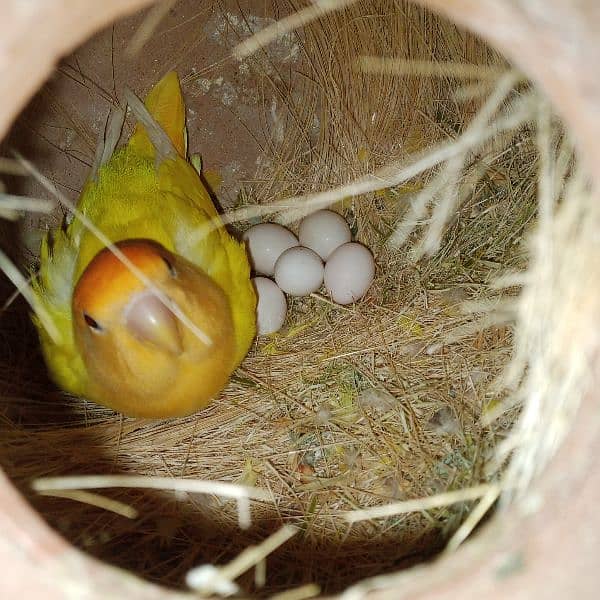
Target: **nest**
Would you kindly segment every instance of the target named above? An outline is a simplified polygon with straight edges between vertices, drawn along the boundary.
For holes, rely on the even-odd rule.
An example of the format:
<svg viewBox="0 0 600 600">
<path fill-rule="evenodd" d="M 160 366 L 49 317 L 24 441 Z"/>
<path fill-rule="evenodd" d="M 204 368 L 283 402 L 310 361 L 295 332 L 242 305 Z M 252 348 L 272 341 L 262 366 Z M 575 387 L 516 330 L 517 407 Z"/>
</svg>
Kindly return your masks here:
<svg viewBox="0 0 600 600">
<path fill-rule="evenodd" d="M 284 544 L 236 581 L 248 593 L 270 594 L 303 584 L 317 584 L 322 592 L 339 592 L 356 581 L 424 561 L 452 542 L 455 546 L 477 525 L 505 488 L 517 496 L 553 453 L 563 431 L 539 439 L 507 467 L 506 459 L 517 444 L 510 430 L 521 414 L 520 436 L 539 413 L 521 407 L 537 376 L 527 358 L 544 322 L 532 308 L 546 284 L 536 243 L 581 226 L 584 202 L 574 202 L 561 227 L 547 220 L 556 200 L 569 193 L 585 200 L 585 186 L 573 173 L 571 149 L 543 102 L 504 61 L 480 41 L 439 18 L 409 4 L 362 0 L 290 31 L 238 63 L 224 60 L 238 43 L 299 7 L 277 2 L 267 12 L 216 2 L 199 9 L 194 2 L 175 3 L 150 37 L 135 35 L 156 17 L 137 16 L 101 34 L 62 63 L 54 77 L 18 121 L 9 140 L 60 185 L 61 194 L 76 200 L 108 112 L 124 82 L 142 94 L 169 67 L 179 70 L 187 102 L 191 151 L 201 151 L 205 168 L 216 168 L 225 180 L 217 195 L 237 231 L 263 218 L 293 224 L 302 213 L 327 204 L 346 215 L 356 238 L 373 250 L 378 266 L 376 279 L 366 298 L 352 307 L 339 307 L 320 294 L 292 301 L 285 330 L 258 341 L 224 392 L 209 408 L 188 418 L 156 422 L 128 419 L 86 401 L 61 394 L 48 382 L 24 303 L 13 301 L 3 319 L 2 392 L 4 406 L 0 452 L 7 472 L 40 513 L 67 539 L 95 556 L 163 584 L 181 586 L 189 570 L 200 564 L 222 565 L 288 524 L 297 528 Z M 30 485 L 48 476 L 109 474 L 223 481 L 266 490 L 267 496 L 248 505 L 218 495 L 105 486 L 102 496 Z M 26 219 L 24 253 L 36 247 L 41 226 L 60 217 L 60 209 L 51 217 Z M 394 515 L 356 517 L 352 511 L 379 507 L 400 502 Z M 12 183 L 30 197 L 43 194 L 34 178 Z M 539 189 L 543 216 L 536 242 L 522 242 L 537 220 Z M 454 500 L 413 505 L 409 501 L 447 494 Z M 573 413 L 574 402 L 563 401 L 549 417 Z M 557 361 L 549 349 L 539 369 Z M 538 186 L 539 171 L 555 186 Z M 557 311 L 547 309 L 545 323 L 557 318 Z M 395 57 L 388 62 L 364 57 Z"/>
</svg>

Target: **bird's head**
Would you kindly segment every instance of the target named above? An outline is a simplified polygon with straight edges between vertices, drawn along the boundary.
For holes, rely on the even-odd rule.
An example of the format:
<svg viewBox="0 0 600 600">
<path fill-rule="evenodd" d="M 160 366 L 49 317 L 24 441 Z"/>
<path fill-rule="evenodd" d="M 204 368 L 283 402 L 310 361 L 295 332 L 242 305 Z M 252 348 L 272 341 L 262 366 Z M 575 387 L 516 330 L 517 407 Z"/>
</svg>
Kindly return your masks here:
<svg viewBox="0 0 600 600">
<path fill-rule="evenodd" d="M 227 380 L 233 355 L 234 339 L 230 305 L 222 289 L 198 267 L 154 242 L 147 240 L 128 240 L 116 244 L 134 270 L 108 249 L 101 250 L 91 261 L 82 274 L 74 290 L 72 307 L 75 341 L 83 359 L 89 378 L 89 398 L 130 415 L 165 417 L 190 413 L 206 404 Z"/>
</svg>

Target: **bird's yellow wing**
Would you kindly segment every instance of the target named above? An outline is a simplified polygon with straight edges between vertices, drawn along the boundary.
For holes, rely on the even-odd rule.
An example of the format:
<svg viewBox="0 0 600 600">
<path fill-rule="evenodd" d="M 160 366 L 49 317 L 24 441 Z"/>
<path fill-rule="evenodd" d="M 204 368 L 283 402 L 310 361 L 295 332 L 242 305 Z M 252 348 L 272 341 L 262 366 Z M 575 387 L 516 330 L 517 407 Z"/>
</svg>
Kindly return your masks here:
<svg viewBox="0 0 600 600">
<path fill-rule="evenodd" d="M 80 395 L 85 393 L 86 370 L 82 359 L 75 345 L 73 334 L 71 303 L 77 249 L 68 233 L 61 229 L 43 238 L 40 253 L 40 267 L 37 277 L 32 278 L 32 287 L 38 301 L 46 310 L 61 336 L 54 340 L 45 329 L 41 321 L 33 314 L 33 321 L 39 332 L 42 351 L 53 378 L 58 385 L 69 392 Z"/>
</svg>

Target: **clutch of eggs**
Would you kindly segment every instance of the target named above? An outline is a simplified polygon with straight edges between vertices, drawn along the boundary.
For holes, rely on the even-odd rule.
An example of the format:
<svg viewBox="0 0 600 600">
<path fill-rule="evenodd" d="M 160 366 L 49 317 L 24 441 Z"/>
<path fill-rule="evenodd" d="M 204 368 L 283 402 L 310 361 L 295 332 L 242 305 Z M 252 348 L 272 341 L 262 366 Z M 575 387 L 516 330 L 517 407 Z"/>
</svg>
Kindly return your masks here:
<svg viewBox="0 0 600 600">
<path fill-rule="evenodd" d="M 373 256 L 364 245 L 351 241 L 351 233 L 348 224 L 338 213 L 328 210 L 319 210 L 305 218 L 300 224 L 298 238 L 283 226 L 273 223 L 264 223 L 251 227 L 244 235 L 251 264 L 257 276 L 253 280 L 258 297 L 257 314 L 257 327 L 259 335 L 277 332 L 284 324 L 287 306 L 284 293 L 295 296 L 306 296 L 318 290 L 323 283 L 332 300 L 339 304 L 349 304 L 357 301 L 365 295 L 374 279 L 375 267 Z"/>
</svg>

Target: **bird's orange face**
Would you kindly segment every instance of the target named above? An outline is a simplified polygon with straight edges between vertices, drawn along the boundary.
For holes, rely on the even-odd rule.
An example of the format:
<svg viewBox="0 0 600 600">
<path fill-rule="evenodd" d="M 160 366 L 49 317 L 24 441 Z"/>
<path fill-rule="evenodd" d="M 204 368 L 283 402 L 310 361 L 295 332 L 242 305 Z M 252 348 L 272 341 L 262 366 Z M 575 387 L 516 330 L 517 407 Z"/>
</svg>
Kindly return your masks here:
<svg viewBox="0 0 600 600">
<path fill-rule="evenodd" d="M 233 353 L 233 328 L 229 303 L 221 288 L 199 268 L 154 242 L 146 240 L 129 240 L 115 244 L 133 267 L 133 271 L 108 249 L 100 251 L 86 268 L 75 287 L 72 306 L 75 341 L 82 355 L 89 378 L 89 398 L 130 415 L 154 417 L 165 417 L 190 413 L 205 405 L 227 380 Z"/>
</svg>

